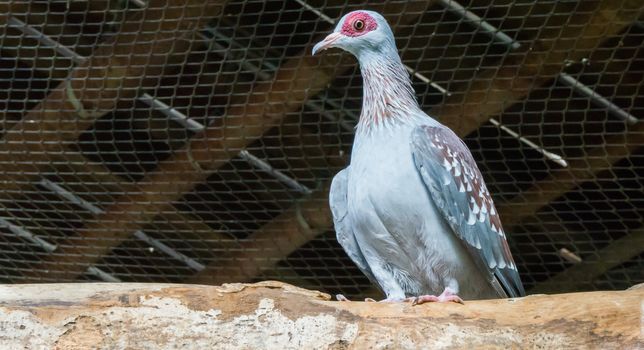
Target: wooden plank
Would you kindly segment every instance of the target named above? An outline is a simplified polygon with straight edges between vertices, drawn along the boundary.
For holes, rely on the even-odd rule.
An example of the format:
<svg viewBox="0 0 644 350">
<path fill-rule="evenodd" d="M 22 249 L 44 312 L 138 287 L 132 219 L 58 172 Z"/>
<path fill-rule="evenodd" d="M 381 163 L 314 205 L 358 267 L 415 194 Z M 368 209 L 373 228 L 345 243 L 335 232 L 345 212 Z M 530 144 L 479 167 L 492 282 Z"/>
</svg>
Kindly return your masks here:
<svg viewBox="0 0 644 350">
<path fill-rule="evenodd" d="M 630 232 L 625 236 L 612 242 L 607 246 L 598 251 L 595 256 L 571 267 L 543 282 L 539 283 L 529 291 L 531 294 L 540 293 L 550 293 L 572 291 L 577 291 L 591 285 L 594 280 L 614 268 L 644 252 L 644 226 Z"/>
</svg>

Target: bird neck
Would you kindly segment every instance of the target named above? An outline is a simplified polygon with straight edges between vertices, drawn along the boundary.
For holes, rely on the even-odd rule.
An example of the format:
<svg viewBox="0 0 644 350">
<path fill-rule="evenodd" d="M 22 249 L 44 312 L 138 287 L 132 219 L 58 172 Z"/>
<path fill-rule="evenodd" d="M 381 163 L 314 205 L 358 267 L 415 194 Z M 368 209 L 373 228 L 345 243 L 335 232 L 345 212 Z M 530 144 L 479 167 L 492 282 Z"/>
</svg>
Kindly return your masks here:
<svg viewBox="0 0 644 350">
<path fill-rule="evenodd" d="M 357 131 L 366 131 L 377 128 L 385 128 L 408 122 L 420 114 L 420 108 L 416 100 L 409 75 L 394 48 L 393 52 L 373 54 L 366 53 L 359 56 L 361 72 L 363 79 L 363 104 Z"/>
</svg>

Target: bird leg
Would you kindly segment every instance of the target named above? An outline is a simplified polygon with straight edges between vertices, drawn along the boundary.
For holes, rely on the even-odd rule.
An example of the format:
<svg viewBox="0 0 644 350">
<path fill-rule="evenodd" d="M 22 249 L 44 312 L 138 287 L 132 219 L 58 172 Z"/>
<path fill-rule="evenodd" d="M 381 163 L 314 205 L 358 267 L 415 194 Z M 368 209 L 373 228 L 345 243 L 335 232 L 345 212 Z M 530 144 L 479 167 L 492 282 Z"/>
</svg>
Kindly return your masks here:
<svg viewBox="0 0 644 350">
<path fill-rule="evenodd" d="M 416 297 L 412 298 L 412 305 L 417 305 L 422 304 L 428 302 L 454 302 L 464 304 L 463 300 L 457 295 L 455 293 L 450 287 L 446 287 L 444 291 L 438 296 L 432 295 L 423 295 Z"/>
</svg>

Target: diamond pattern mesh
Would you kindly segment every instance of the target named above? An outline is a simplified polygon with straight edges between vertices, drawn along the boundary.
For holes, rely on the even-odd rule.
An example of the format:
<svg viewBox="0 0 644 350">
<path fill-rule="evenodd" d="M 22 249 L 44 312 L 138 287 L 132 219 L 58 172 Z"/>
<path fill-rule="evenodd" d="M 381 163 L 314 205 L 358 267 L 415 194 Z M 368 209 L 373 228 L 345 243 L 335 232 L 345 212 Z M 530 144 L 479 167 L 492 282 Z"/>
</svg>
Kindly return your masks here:
<svg viewBox="0 0 644 350">
<path fill-rule="evenodd" d="M 347 164 L 362 97 L 361 78 L 354 58 L 335 50 L 311 58 L 311 46 L 332 30 L 334 22 L 348 11 L 367 8 L 382 12 L 394 29 L 401 54 L 423 108 L 457 132 L 471 148 L 499 208 L 521 276 L 529 293 L 624 288 L 644 281 L 642 272 L 644 197 L 644 131 L 641 120 L 644 113 L 644 33 L 641 0 L 543 1 L 512 0 L 430 1 L 334 1 L 57 0 L 2 2 L 0 14 L 0 283 L 96 281 L 214 283 L 276 279 L 354 298 L 379 295 L 337 244 L 327 203 L 329 179 Z"/>
</svg>

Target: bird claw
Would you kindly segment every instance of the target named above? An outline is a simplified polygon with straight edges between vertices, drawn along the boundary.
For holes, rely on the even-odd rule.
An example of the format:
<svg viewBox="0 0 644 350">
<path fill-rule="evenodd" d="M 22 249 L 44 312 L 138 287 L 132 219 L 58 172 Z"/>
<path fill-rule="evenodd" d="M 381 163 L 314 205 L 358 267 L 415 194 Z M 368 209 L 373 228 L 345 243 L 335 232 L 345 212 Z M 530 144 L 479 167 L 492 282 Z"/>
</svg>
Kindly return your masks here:
<svg viewBox="0 0 644 350">
<path fill-rule="evenodd" d="M 416 297 L 412 297 L 412 306 L 421 304 L 429 302 L 454 302 L 464 304 L 463 300 L 457 295 L 449 288 L 446 288 L 439 296 L 431 295 L 423 295 Z"/>
</svg>

